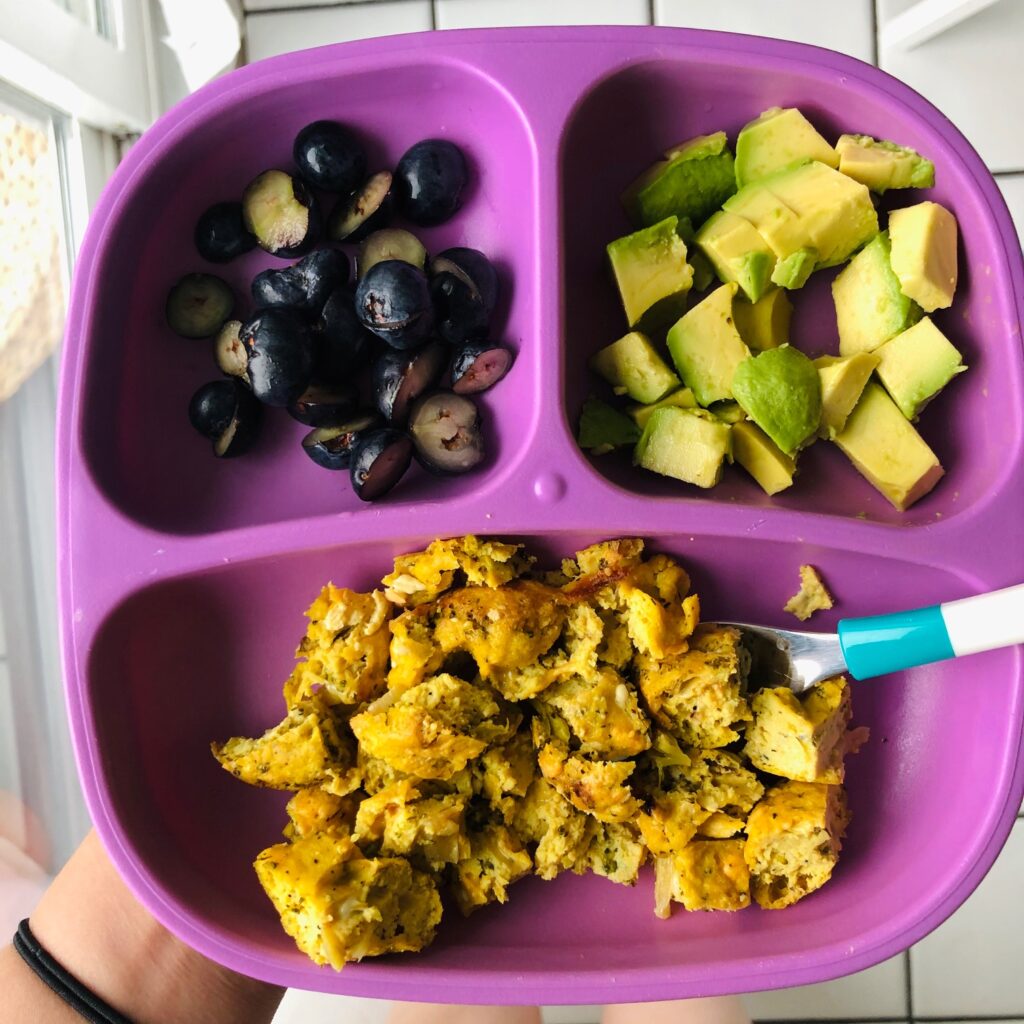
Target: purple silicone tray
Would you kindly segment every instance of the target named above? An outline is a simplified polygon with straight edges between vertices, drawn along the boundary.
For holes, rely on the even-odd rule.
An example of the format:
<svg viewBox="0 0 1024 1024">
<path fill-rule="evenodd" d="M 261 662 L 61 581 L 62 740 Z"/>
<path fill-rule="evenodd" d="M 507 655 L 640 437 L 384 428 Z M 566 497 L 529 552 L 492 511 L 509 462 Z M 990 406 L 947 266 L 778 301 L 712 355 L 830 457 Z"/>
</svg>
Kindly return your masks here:
<svg viewBox="0 0 1024 1024">
<path fill-rule="evenodd" d="M 811 47 L 734 35 L 663 29 L 591 28 L 454 32 L 374 40 L 289 55 L 234 72 L 179 105 L 136 144 L 104 194 L 82 250 L 70 310 L 60 406 L 58 474 L 62 640 L 70 717 L 84 791 L 98 830 L 133 891 L 167 927 L 206 955 L 241 972 L 277 983 L 340 993 L 438 1001 L 585 1003 L 695 996 L 814 982 L 864 968 L 903 949 L 945 919 L 979 883 L 1005 840 L 1024 793 L 1022 650 L 1003 650 L 857 686 L 856 717 L 873 735 L 849 769 L 854 822 L 837 876 L 824 890 L 787 911 L 654 916 L 651 875 L 631 890 L 595 877 L 519 882 L 508 905 L 446 920 L 427 952 L 351 965 L 339 973 L 313 966 L 284 935 L 250 868 L 256 852 L 280 837 L 286 795 L 239 785 L 209 755 L 210 739 L 261 731 L 284 714 L 281 693 L 308 604 L 324 581 L 370 588 L 397 553 L 464 531 L 522 538 L 550 559 L 602 537 L 640 534 L 690 567 L 707 616 L 786 625 L 782 610 L 802 561 L 820 566 L 840 600 L 813 624 L 945 600 L 1024 580 L 1023 510 L 1022 255 L 1007 209 L 981 160 L 946 118 L 905 86 L 861 62 Z M 960 291 L 954 309 L 938 318 L 972 366 L 926 413 L 921 428 L 950 471 L 935 492 L 902 516 L 890 510 L 831 445 L 815 445 L 793 490 L 769 501 L 733 470 L 724 486 L 708 494 L 579 454 L 570 431 L 590 382 L 585 358 L 621 333 L 624 323 L 603 266 L 603 244 L 626 230 L 618 192 L 667 145 L 701 132 L 730 131 L 770 105 L 798 105 L 831 137 L 846 129 L 899 140 L 934 158 L 939 185 L 929 194 L 957 212 L 962 234 Z M 212 201 L 236 196 L 259 169 L 287 165 L 295 130 L 321 116 L 351 122 L 369 141 L 373 165 L 390 165 L 417 138 L 444 134 L 465 148 L 476 172 L 464 210 L 449 224 L 423 233 L 428 248 L 469 243 L 497 258 L 506 295 L 499 322 L 519 357 L 510 376 L 486 399 L 491 457 L 483 471 L 452 483 L 412 476 L 385 503 L 361 506 L 341 475 L 322 472 L 297 450 L 303 428 L 275 416 L 260 452 L 221 464 L 186 423 L 187 396 L 213 373 L 208 345 L 175 338 L 161 319 L 166 289 L 184 271 L 204 269 L 190 242 L 195 217 Z M 827 280 L 816 280 L 796 300 L 795 340 L 809 352 L 835 350 Z M 239 291 L 272 258 L 252 253 L 225 271 Z"/>
</svg>

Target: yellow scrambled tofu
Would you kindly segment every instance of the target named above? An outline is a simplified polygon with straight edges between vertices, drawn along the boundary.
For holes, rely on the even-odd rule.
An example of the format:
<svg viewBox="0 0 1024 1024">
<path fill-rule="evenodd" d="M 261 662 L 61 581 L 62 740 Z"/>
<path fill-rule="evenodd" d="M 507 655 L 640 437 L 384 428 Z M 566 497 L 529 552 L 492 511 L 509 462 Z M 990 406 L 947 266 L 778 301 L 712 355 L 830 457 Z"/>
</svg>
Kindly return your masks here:
<svg viewBox="0 0 1024 1024">
<path fill-rule="evenodd" d="M 501 823 L 488 823 L 482 828 L 469 834 L 469 852 L 454 867 L 451 877 L 452 892 L 462 913 L 467 915 L 478 907 L 494 902 L 507 902 L 509 886 L 530 872 L 533 866 L 531 857 L 513 831 Z"/>
<path fill-rule="evenodd" d="M 521 546 L 470 536 L 434 541 L 423 551 L 406 554 L 395 559 L 393 572 L 384 577 L 382 581 L 387 598 L 395 604 L 410 608 L 433 601 L 455 585 L 460 574 L 468 584 L 497 588 L 520 576 L 530 567 L 532 560 L 523 554 Z"/>
<path fill-rule="evenodd" d="M 389 651 L 391 607 L 382 592 L 358 593 L 327 584 L 306 613 L 310 621 L 297 653 L 300 660 L 285 685 L 284 696 L 289 709 L 310 695 L 319 693 L 329 704 L 357 705 L 380 695 L 386 686 Z"/>
<path fill-rule="evenodd" d="M 849 821 L 845 794 L 841 786 L 793 781 L 788 781 L 769 790 L 747 819 L 744 857 L 751 873 L 754 898 L 765 909 L 778 909 L 788 906 L 820 887 L 830 878 L 841 848 L 841 841 Z"/>
<path fill-rule="evenodd" d="M 351 739 L 335 721 L 327 707 L 318 698 L 311 698 L 293 708 L 283 721 L 257 738 L 234 737 L 223 743 L 210 744 L 213 754 L 224 768 L 237 778 L 252 785 L 278 789 L 298 790 L 311 786 L 321 786 L 340 796 L 355 790 L 359 784 L 355 747 Z"/>
<path fill-rule="evenodd" d="M 593 835 L 591 818 L 576 808 L 552 785 L 543 778 L 538 778 L 531 785 L 524 799 L 515 805 L 511 827 L 524 843 L 535 844 L 533 855 L 536 874 L 545 879 L 551 879 L 561 872 L 573 869 L 586 855 Z"/>
<path fill-rule="evenodd" d="M 338 796 L 315 785 L 298 790 L 289 800 L 285 808 L 289 821 L 283 833 L 287 838 L 292 839 L 310 835 L 319 832 L 349 835 L 353 828 L 359 801 L 355 795 Z"/>
<path fill-rule="evenodd" d="M 403 779 L 362 800 L 356 814 L 352 837 L 364 850 L 382 854 L 406 856 L 416 861 L 421 861 L 435 871 L 444 865 L 455 863 L 468 854 L 468 842 L 464 834 L 465 797 L 455 794 L 426 796 L 412 779 Z"/>
<path fill-rule="evenodd" d="M 807 621 L 816 611 L 832 609 L 833 599 L 816 568 L 811 565 L 801 565 L 799 569 L 800 581 L 800 590 L 784 605 L 784 610 L 792 614 L 801 621 Z"/>
<path fill-rule="evenodd" d="M 400 772 L 426 779 L 449 779 L 485 750 L 490 743 L 503 741 L 513 734 L 520 720 L 519 713 L 503 707 L 489 690 L 443 673 L 402 692 L 389 694 L 350 720 L 350 725 L 359 743 L 370 756 L 381 759 Z"/>
<path fill-rule="evenodd" d="M 254 864 L 258 879 L 277 910 L 285 930 L 314 962 L 340 968 L 346 962 L 386 953 L 419 950 L 431 942 L 443 909 L 433 877 L 399 858 L 366 858 L 348 837 L 315 832 L 289 843 L 276 844 L 260 853 Z"/>
<path fill-rule="evenodd" d="M 742 910 L 750 904 L 750 875 L 744 857 L 744 842 L 738 839 L 696 840 L 669 856 L 656 860 L 656 914 L 660 917 L 669 917 L 669 901 L 680 902 L 688 911 L 711 910 L 731 911 Z"/>
<path fill-rule="evenodd" d="M 541 703 L 550 706 L 562 717 L 579 743 L 581 754 L 612 760 L 628 758 L 639 754 L 650 746 L 649 721 L 641 709 L 636 692 L 615 669 L 607 666 L 592 671 L 587 675 L 575 675 L 546 689 L 537 700 Z"/>
<path fill-rule="evenodd" d="M 703 627 L 696 628 L 685 652 L 662 658 L 640 653 L 636 658 L 637 683 L 651 714 L 657 722 L 686 744 L 708 748 L 727 746 L 741 737 L 738 728 L 751 719 L 751 711 L 743 694 L 747 669 L 745 653 L 741 648 L 739 631 L 729 627 Z"/>
<path fill-rule="evenodd" d="M 845 677 L 836 677 L 818 684 L 799 698 L 786 687 L 762 689 L 752 699 L 753 721 L 747 730 L 744 754 L 757 769 L 776 775 L 804 782 L 842 783 L 844 775 L 843 757 L 847 750 L 846 731 L 852 712 L 849 688 Z"/>
<path fill-rule="evenodd" d="M 538 572 L 520 545 L 470 536 L 436 541 L 423 550 L 399 556 L 379 589 L 366 594 L 326 585 L 307 612 L 309 623 L 284 690 L 288 716 L 261 736 L 211 744 L 223 768 L 250 784 L 292 790 L 284 841 L 261 852 L 254 867 L 287 932 L 313 961 L 337 967 L 362 957 L 421 949 L 431 941 L 442 915 L 440 890 L 445 889 L 462 912 L 509 900 L 514 882 L 531 873 L 548 880 L 567 870 L 634 886 L 647 859 L 654 860 L 655 913 L 666 918 L 675 902 L 689 911 L 785 907 L 822 885 L 832 874 L 848 818 L 842 786 L 843 759 L 867 733 L 849 729 L 850 695 L 844 679 L 829 680 L 799 699 L 788 690 L 758 689 L 736 629 L 699 625 L 699 601 L 682 566 L 664 554 L 648 555 L 640 538 L 602 541 L 563 560 L 558 571 Z M 758 771 L 789 778 L 766 792 Z M 808 576 L 806 601 L 820 601 Z"/>
</svg>

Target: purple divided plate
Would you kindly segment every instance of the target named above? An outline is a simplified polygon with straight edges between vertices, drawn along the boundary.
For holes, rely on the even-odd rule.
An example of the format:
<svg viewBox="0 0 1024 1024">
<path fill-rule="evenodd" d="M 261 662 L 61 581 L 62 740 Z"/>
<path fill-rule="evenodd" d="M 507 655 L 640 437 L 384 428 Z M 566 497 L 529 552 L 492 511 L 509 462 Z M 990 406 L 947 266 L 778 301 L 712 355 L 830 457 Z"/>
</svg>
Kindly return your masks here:
<svg viewBox="0 0 1024 1024">
<path fill-rule="evenodd" d="M 640 534 L 690 567 L 706 616 L 780 624 L 801 561 L 820 566 L 839 599 L 814 625 L 828 630 L 838 618 L 933 603 L 1024 580 L 1020 517 L 1024 502 L 1024 364 L 1019 327 L 1024 309 L 1024 267 L 1009 213 L 982 162 L 950 122 L 908 88 L 868 65 L 817 48 L 734 35 L 665 29 L 587 28 L 432 33 L 334 46 L 263 62 L 231 74 L 178 105 L 134 147 L 105 192 L 82 249 L 71 304 L 60 403 L 58 488 L 63 659 L 74 742 L 87 801 L 102 838 L 132 889 L 166 926 L 204 954 L 239 971 L 280 984 L 350 994 L 450 1002 L 591 1003 L 695 996 L 814 982 L 868 967 L 917 941 L 966 899 L 996 858 L 1024 794 L 1024 671 L 1020 648 L 999 651 L 857 686 L 855 721 L 872 726 L 872 740 L 849 767 L 853 823 L 837 876 L 823 891 L 783 912 L 654 915 L 651 875 L 632 890 L 595 877 L 519 882 L 508 905 L 446 920 L 428 951 L 330 970 L 312 965 L 284 934 L 250 867 L 256 852 L 279 839 L 285 795 L 238 785 L 210 757 L 209 740 L 264 729 L 283 715 L 281 693 L 308 604 L 325 581 L 361 589 L 380 579 L 393 556 L 439 536 L 473 532 L 520 538 L 551 559 L 599 538 Z M 831 445 L 814 446 L 792 491 L 769 500 L 736 472 L 709 494 L 631 470 L 627 461 L 588 460 L 576 449 L 571 429 L 590 382 L 585 358 L 621 333 L 623 320 L 603 267 L 603 244 L 627 229 L 618 205 L 619 190 L 666 146 L 697 133 L 736 129 L 766 107 L 798 104 L 827 134 L 860 131 L 910 144 L 935 160 L 938 186 L 928 194 L 955 210 L 962 232 L 960 295 L 938 322 L 964 351 L 972 370 L 925 413 L 922 430 L 949 470 L 937 490 L 903 516 L 892 511 Z M 192 247 L 191 226 L 208 203 L 236 196 L 259 169 L 288 165 L 292 137 L 304 123 L 327 116 L 349 122 L 368 139 L 374 165 L 391 165 L 412 141 L 441 134 L 464 146 L 477 173 L 462 213 L 423 235 L 428 248 L 472 244 L 498 260 L 505 292 L 499 323 L 519 356 L 510 376 L 485 399 L 491 454 L 482 472 L 453 482 L 412 475 L 382 504 L 361 506 L 343 476 L 318 469 L 297 450 L 303 428 L 276 415 L 258 453 L 222 464 L 189 426 L 184 411 L 193 388 L 215 375 L 208 344 L 175 338 L 163 322 L 164 295 L 179 274 L 205 268 Z M 825 274 L 796 298 L 795 341 L 815 353 L 836 343 Z M 271 258 L 251 253 L 222 271 L 239 290 Z"/>
</svg>

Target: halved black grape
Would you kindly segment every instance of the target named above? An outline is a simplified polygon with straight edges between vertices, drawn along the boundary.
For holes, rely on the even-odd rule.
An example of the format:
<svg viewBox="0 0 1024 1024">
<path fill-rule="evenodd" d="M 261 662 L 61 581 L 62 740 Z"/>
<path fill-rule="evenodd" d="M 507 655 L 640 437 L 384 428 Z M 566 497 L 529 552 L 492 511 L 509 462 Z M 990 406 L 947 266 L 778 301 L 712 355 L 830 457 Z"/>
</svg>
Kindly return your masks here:
<svg viewBox="0 0 1024 1024">
<path fill-rule="evenodd" d="M 319 249 L 309 254 L 293 265 L 278 269 L 269 269 L 258 274 L 252 283 L 252 294 L 258 308 L 285 307 L 316 315 L 321 311 L 330 293 L 347 282 L 349 274 L 349 260 L 345 253 L 336 249 Z"/>
<path fill-rule="evenodd" d="M 361 500 L 373 501 L 387 493 L 405 473 L 411 462 L 413 451 L 413 442 L 408 435 L 392 428 L 381 428 L 362 436 L 351 455 L 350 476 L 354 491 Z"/>
<path fill-rule="evenodd" d="M 394 348 L 403 350 L 419 346 L 425 341 L 433 325 L 434 313 L 428 281 L 422 270 L 402 260 L 391 259 L 375 264 L 360 280 L 356 288 L 355 311 L 360 320 L 367 328 Z"/>
<path fill-rule="evenodd" d="M 476 467 L 484 458 L 483 440 L 479 427 L 479 415 L 476 405 L 468 398 L 450 392 L 442 391 L 419 398 L 410 412 L 409 430 L 414 442 L 417 458 L 424 467 L 434 472 L 449 475 L 464 473 Z"/>
<path fill-rule="evenodd" d="M 238 378 L 248 385 L 247 365 L 248 361 L 248 353 L 240 338 L 242 323 L 237 320 L 228 320 L 214 338 L 214 357 L 218 367 L 226 376 Z"/>
<path fill-rule="evenodd" d="M 324 382 L 341 383 L 350 381 L 355 374 L 366 365 L 370 357 L 381 345 L 380 340 L 362 325 L 355 313 L 353 292 L 344 287 L 334 290 L 325 304 L 315 327 L 319 342 L 315 375 Z"/>
<path fill-rule="evenodd" d="M 406 218 L 419 225 L 436 225 L 450 218 L 461 206 L 461 194 L 467 180 L 467 165 L 462 151 L 448 140 L 428 139 L 415 144 L 401 158 L 395 172 L 394 183 L 399 209 Z"/>
<path fill-rule="evenodd" d="M 384 228 L 390 220 L 393 206 L 392 195 L 392 172 L 386 170 L 375 173 L 358 189 L 349 196 L 338 200 L 328 219 L 327 226 L 327 237 L 331 240 L 352 243 L 360 242 L 374 231 Z"/>
<path fill-rule="evenodd" d="M 365 176 L 366 158 L 363 146 L 350 130 L 338 122 L 329 120 L 319 120 L 305 126 L 296 136 L 293 146 L 293 157 L 302 177 L 314 186 L 327 191 L 350 193 L 358 186 Z"/>
<path fill-rule="evenodd" d="M 457 350 L 452 361 L 451 372 L 452 391 L 461 395 L 478 393 L 488 389 L 503 378 L 508 373 L 513 361 L 513 353 L 507 348 L 499 344 L 473 341 L 464 345 Z"/>
<path fill-rule="evenodd" d="M 357 258 L 357 277 L 362 278 L 378 263 L 393 260 L 404 261 L 423 271 L 428 257 L 425 248 L 417 237 L 404 229 L 394 228 L 385 228 L 372 233 L 362 242 Z"/>
<path fill-rule="evenodd" d="M 488 314 L 493 313 L 498 297 L 498 278 L 496 270 L 487 256 L 478 250 L 466 247 L 453 247 L 440 252 L 433 262 L 445 261 L 460 268 L 473 283 L 480 294 Z M 432 266 L 430 272 L 432 276 L 437 272 Z"/>
<path fill-rule="evenodd" d="M 261 405 L 246 388 L 235 379 L 221 379 L 204 384 L 193 395 L 189 405 L 188 413 L 191 424 L 201 434 L 212 441 L 214 454 L 218 457 L 234 457 L 248 451 L 257 437 L 262 416 Z"/>
<path fill-rule="evenodd" d="M 334 425 L 350 417 L 356 407 L 358 396 L 355 386 L 350 384 L 334 386 L 316 382 L 309 385 L 300 396 L 288 405 L 288 412 L 296 420 L 309 426 L 320 427 Z"/>
<path fill-rule="evenodd" d="M 372 381 L 373 399 L 380 413 L 393 424 L 402 425 L 406 422 L 410 405 L 414 400 L 434 386 L 444 372 L 446 357 L 445 349 L 439 343 L 434 342 L 417 352 L 410 353 L 388 350 L 378 357 L 372 368 Z"/>
<path fill-rule="evenodd" d="M 340 470 L 349 468 L 352 451 L 361 438 L 368 432 L 381 426 L 383 422 L 378 414 L 372 411 L 353 414 L 350 418 L 334 426 L 319 427 L 307 434 L 302 441 L 303 450 L 318 465 L 329 470 Z"/>
<path fill-rule="evenodd" d="M 202 257 L 211 262 L 222 263 L 227 262 L 253 249 L 257 243 L 255 238 L 246 228 L 243 220 L 242 205 L 238 202 L 221 202 L 213 205 L 203 212 L 196 223 L 194 238 L 196 247 Z"/>
<path fill-rule="evenodd" d="M 269 253 L 286 258 L 300 256 L 309 251 L 319 238 L 321 227 L 319 213 L 315 197 L 304 181 L 281 170 L 271 169 L 263 172 L 250 182 L 242 197 L 243 217 L 245 226 L 255 237 L 260 247 Z"/>
<path fill-rule="evenodd" d="M 166 301 L 165 314 L 168 325 L 180 336 L 194 339 L 214 336 L 230 316 L 235 304 L 234 296 L 229 286 L 218 276 L 202 273 L 192 273 L 184 276 L 171 288 Z"/>
<path fill-rule="evenodd" d="M 306 320 L 294 311 L 282 309 L 268 309 L 261 312 L 241 328 L 240 337 L 248 353 L 247 369 L 253 393 L 261 401 L 272 406 L 286 406 L 300 396 L 310 382 L 314 361 L 314 344 L 311 330 Z"/>
</svg>

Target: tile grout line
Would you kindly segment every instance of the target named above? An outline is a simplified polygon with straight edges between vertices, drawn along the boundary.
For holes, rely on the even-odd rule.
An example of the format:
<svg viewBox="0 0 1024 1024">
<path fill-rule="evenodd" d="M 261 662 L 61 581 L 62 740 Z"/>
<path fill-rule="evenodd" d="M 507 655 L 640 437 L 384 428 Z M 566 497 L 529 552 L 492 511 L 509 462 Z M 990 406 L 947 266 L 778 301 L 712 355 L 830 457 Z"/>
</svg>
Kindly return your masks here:
<svg viewBox="0 0 1024 1024">
<path fill-rule="evenodd" d="M 878 6 L 879 0 L 870 0 L 870 10 L 872 49 L 872 62 L 876 67 L 880 67 L 879 21 L 878 12 Z"/>
<path fill-rule="evenodd" d="M 656 0 L 648 0 L 648 14 L 649 24 L 653 26 L 657 24 L 656 11 Z"/>
<path fill-rule="evenodd" d="M 430 0 L 430 27 L 432 31 L 436 31 L 438 28 L 438 21 L 437 0 Z"/>
<path fill-rule="evenodd" d="M 906 1008 L 908 1024 L 915 1024 L 913 992 L 912 977 L 911 950 L 908 949 L 903 952 L 904 964 L 905 992 Z"/>
</svg>

